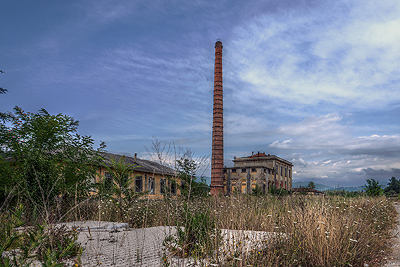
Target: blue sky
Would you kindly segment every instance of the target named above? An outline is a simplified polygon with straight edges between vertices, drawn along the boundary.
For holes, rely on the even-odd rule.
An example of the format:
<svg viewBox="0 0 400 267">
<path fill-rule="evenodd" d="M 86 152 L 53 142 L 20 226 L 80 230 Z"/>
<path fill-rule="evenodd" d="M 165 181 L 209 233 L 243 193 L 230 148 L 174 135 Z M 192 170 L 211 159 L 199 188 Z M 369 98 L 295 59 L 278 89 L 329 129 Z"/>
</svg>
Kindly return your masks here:
<svg viewBox="0 0 400 267">
<path fill-rule="evenodd" d="M 150 158 L 145 147 L 150 148 L 153 136 L 166 143 L 173 142 L 180 146 L 191 148 L 197 157 L 211 155 L 211 142 L 214 46 L 217 37 L 223 41 L 225 160 L 229 167 L 234 156 L 246 156 L 258 151 L 274 154 L 294 163 L 293 180 L 311 180 L 329 185 L 362 185 L 368 177 L 380 180 L 385 184 L 392 175 L 400 179 L 400 127 L 399 123 L 400 101 L 400 2 L 396 0 L 364 1 L 251 0 L 247 1 L 156 1 L 73 1 L 3 1 L 0 10 L 0 67 L 5 73 L 0 76 L 0 86 L 9 89 L 8 93 L 0 97 L 0 111 L 11 111 L 16 104 L 27 111 L 36 112 L 42 107 L 54 114 L 61 113 L 69 115 L 80 121 L 79 133 L 93 136 L 97 143 L 101 140 L 106 142 L 108 151 Z M 204 175 L 211 176 L 208 168 Z"/>
</svg>

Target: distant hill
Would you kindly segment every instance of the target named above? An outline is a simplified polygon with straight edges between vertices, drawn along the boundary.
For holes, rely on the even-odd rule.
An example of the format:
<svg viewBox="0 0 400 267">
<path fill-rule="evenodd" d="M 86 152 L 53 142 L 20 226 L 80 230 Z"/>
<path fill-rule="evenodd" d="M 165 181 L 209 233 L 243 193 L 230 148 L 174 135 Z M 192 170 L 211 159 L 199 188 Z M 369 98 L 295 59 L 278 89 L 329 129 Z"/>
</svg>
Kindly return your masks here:
<svg viewBox="0 0 400 267">
<path fill-rule="evenodd" d="M 363 191 L 365 190 L 364 186 L 359 186 L 357 187 L 340 187 L 329 189 L 330 190 L 340 190 L 351 191 L 349 192 L 354 191 Z"/>
<path fill-rule="evenodd" d="M 307 187 L 307 185 L 312 181 L 297 181 L 292 183 L 292 187 L 294 188 Z M 323 191 L 333 189 L 332 187 L 323 184 L 315 183 L 314 181 L 314 183 L 316 187 L 315 189 L 321 191 Z"/>
<path fill-rule="evenodd" d="M 355 191 L 360 191 L 364 190 L 364 186 L 350 187 L 333 187 L 322 184 L 319 184 L 314 182 L 314 183 L 316 187 L 315 189 L 320 191 L 335 190 Z M 297 182 L 293 182 L 292 187 L 294 188 L 305 187 L 312 181 L 295 181 Z"/>
</svg>

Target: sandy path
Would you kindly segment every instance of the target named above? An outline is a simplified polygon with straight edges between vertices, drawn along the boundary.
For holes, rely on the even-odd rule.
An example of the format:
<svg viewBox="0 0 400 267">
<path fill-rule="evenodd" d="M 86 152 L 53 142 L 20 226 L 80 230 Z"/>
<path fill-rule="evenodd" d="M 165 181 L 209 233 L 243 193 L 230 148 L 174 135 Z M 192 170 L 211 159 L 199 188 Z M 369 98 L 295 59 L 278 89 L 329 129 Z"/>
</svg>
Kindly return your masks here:
<svg viewBox="0 0 400 267">
<path fill-rule="evenodd" d="M 400 203 L 395 202 L 395 207 L 398 214 L 397 219 L 397 227 L 393 230 L 395 235 L 395 236 L 392 240 L 393 244 L 392 246 L 393 250 L 391 255 L 388 257 L 388 261 L 383 265 L 383 267 L 392 266 L 396 266 L 400 267 Z"/>
</svg>

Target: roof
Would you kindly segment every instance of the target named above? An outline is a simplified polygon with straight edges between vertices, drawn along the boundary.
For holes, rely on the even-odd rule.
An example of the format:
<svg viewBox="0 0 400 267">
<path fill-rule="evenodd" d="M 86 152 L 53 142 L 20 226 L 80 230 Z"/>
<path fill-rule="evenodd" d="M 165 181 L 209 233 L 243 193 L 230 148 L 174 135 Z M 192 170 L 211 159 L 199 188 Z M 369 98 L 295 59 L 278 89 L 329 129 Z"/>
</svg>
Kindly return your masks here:
<svg viewBox="0 0 400 267">
<path fill-rule="evenodd" d="M 117 161 L 119 161 L 121 157 L 125 157 L 125 163 L 134 165 L 135 167 L 135 171 L 155 174 L 168 175 L 175 175 L 175 171 L 172 169 L 168 167 L 158 163 L 148 160 L 141 159 L 132 157 L 109 153 L 107 152 L 100 152 L 100 154 L 105 160 L 107 165 L 107 161 L 109 162 L 111 158 L 113 158 Z"/>
<path fill-rule="evenodd" d="M 294 165 L 290 162 L 277 156 L 258 152 L 257 154 L 251 154 L 253 155 L 246 157 L 236 158 L 232 161 L 237 162 L 249 161 L 260 160 L 275 160 L 283 162 L 291 166 L 293 166 Z"/>
</svg>

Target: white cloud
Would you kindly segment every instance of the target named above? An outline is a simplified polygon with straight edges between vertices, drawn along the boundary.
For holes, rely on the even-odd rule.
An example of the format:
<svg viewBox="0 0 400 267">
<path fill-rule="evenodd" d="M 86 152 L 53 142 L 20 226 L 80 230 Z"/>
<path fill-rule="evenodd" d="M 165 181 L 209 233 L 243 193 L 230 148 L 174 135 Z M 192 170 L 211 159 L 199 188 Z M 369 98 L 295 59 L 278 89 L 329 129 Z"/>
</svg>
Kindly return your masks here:
<svg viewBox="0 0 400 267">
<path fill-rule="evenodd" d="M 397 160 L 400 156 L 400 134 L 384 135 L 373 134 L 368 136 L 355 136 L 351 135 L 352 125 L 347 123 L 343 117 L 337 114 L 326 114 L 328 115 L 309 117 L 300 122 L 281 126 L 277 131 L 277 135 L 283 138 L 273 142 L 268 146 L 272 149 L 279 149 L 282 154 L 286 154 L 285 158 L 294 163 L 295 177 L 297 180 L 313 178 L 328 179 L 327 181 L 349 182 L 349 179 L 358 179 L 357 182 L 364 182 L 373 171 L 375 170 L 373 178 L 383 178 L 387 179 L 391 177 L 382 177 L 382 175 L 394 175 L 392 170 L 400 169 L 400 162 Z M 381 176 L 377 176 L 380 172 Z"/>
<path fill-rule="evenodd" d="M 305 13 L 294 11 L 283 12 L 277 15 L 265 15 L 254 19 L 247 24 L 236 29 L 236 34 L 230 45 L 231 49 L 235 51 L 233 60 L 236 64 L 237 77 L 251 86 L 258 96 L 273 97 L 303 104 L 313 104 L 324 101 L 340 105 L 352 105 L 360 108 L 364 108 L 370 105 L 379 106 L 386 105 L 394 101 L 400 101 L 400 96 L 398 82 L 400 78 L 400 51 L 397 47 L 400 40 L 400 1 L 370 2 L 354 2 L 346 4 L 342 1 L 324 1 L 324 3 Z M 385 13 L 376 13 L 381 9 L 385 9 Z"/>
</svg>

